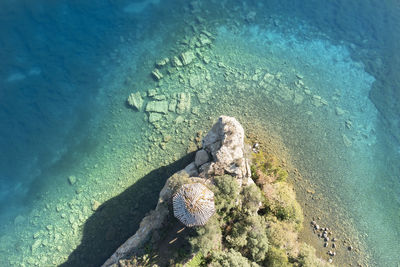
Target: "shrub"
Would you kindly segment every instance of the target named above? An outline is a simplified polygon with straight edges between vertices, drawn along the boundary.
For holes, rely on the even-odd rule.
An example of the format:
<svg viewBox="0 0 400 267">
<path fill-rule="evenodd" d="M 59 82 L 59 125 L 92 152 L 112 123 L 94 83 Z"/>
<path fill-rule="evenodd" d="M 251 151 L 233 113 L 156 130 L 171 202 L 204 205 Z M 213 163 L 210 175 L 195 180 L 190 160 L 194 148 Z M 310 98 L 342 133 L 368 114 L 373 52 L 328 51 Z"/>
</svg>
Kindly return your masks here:
<svg viewBox="0 0 400 267">
<path fill-rule="evenodd" d="M 236 204 L 239 197 L 240 188 L 236 178 L 228 175 L 224 175 L 222 176 L 218 176 L 214 177 L 214 182 L 215 186 L 214 190 L 215 196 L 215 204 L 217 212 L 222 215 L 229 213 L 232 208 L 236 207 Z"/>
<path fill-rule="evenodd" d="M 267 197 L 267 204 L 269 208 L 276 217 L 281 220 L 295 223 L 298 230 L 300 230 L 302 226 L 303 220 L 303 213 L 300 205 L 296 200 L 296 196 L 293 187 L 283 181 L 282 183 L 277 183 L 264 188 L 266 199 Z"/>
<path fill-rule="evenodd" d="M 268 252 L 268 248 L 269 244 L 268 239 L 266 232 L 266 226 L 265 219 L 259 216 L 257 217 L 250 217 L 250 229 L 248 233 L 247 242 L 247 247 L 248 253 L 251 259 L 256 262 L 260 262 L 264 260 L 267 252 Z M 257 220 L 254 218 L 260 218 Z"/>
<path fill-rule="evenodd" d="M 211 258 L 211 263 L 207 266 L 214 267 L 254 267 L 259 265 L 250 262 L 247 258 L 243 257 L 241 253 L 236 251 L 232 249 L 228 250 L 230 251 L 217 251 L 213 252 Z"/>
<path fill-rule="evenodd" d="M 234 224 L 231 233 L 226 236 L 226 241 L 228 246 L 238 251 L 241 251 L 243 255 L 252 260 L 258 262 L 263 261 L 268 250 L 268 238 L 266 233 L 266 229 L 267 225 L 265 219 L 260 216 L 246 216 L 240 218 L 237 223 Z"/>
<path fill-rule="evenodd" d="M 190 261 L 185 264 L 186 267 L 197 267 L 204 266 L 206 265 L 205 260 L 205 259 L 202 253 L 197 253 Z"/>
<path fill-rule="evenodd" d="M 273 246 L 270 247 L 265 260 L 265 266 L 274 267 L 289 267 L 293 266 L 289 261 L 288 257 L 283 249 L 280 249 Z"/>
<path fill-rule="evenodd" d="M 243 188 L 243 199 L 242 206 L 243 210 L 251 214 L 256 214 L 260 207 L 260 205 L 264 200 L 264 198 L 261 191 L 260 190 L 256 185 L 252 184 Z"/>
<path fill-rule="evenodd" d="M 290 256 L 294 258 L 298 256 L 299 249 L 298 238 L 298 234 L 296 230 L 296 226 L 294 223 L 279 221 L 271 216 L 267 219 L 268 221 L 267 235 L 270 242 L 273 247 L 285 250 Z"/>
<path fill-rule="evenodd" d="M 212 250 L 217 250 L 221 248 L 222 234 L 220 224 L 217 216 L 213 215 L 210 219 L 204 226 L 198 227 L 195 228 L 195 236 L 189 239 L 189 243 L 191 244 L 192 250 L 195 253 L 200 252 L 205 255 Z"/>
<path fill-rule="evenodd" d="M 288 174 L 285 170 L 280 167 L 277 158 L 269 155 L 261 151 L 257 153 L 253 153 L 253 157 L 252 161 L 251 170 L 252 176 L 257 185 L 258 185 L 262 188 L 266 184 L 270 183 L 283 182 L 287 180 Z"/>
<path fill-rule="evenodd" d="M 325 261 L 317 257 L 315 253 L 315 248 L 309 245 L 303 243 L 300 247 L 300 251 L 299 255 L 298 260 L 299 265 L 305 267 L 323 267 L 332 266 Z"/>
</svg>

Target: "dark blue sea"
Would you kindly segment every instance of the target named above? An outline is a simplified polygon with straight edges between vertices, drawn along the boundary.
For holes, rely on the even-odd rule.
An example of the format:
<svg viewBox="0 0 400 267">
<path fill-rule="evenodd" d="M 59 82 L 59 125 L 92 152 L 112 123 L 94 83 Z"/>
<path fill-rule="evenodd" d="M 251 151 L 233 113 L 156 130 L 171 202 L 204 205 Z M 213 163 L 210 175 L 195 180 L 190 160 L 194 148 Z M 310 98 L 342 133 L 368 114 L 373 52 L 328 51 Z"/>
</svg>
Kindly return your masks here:
<svg viewBox="0 0 400 267">
<path fill-rule="evenodd" d="M 136 230 L 143 215 L 156 205 L 159 192 L 168 176 L 184 167 L 188 161 L 185 157 L 198 130 L 207 131 L 220 114 L 235 116 L 250 132 L 255 124 L 282 148 L 292 165 L 301 172 L 318 196 L 310 199 L 301 181 L 295 187 L 307 219 L 317 212 L 322 224 L 330 226 L 347 242 L 342 245 L 356 247 L 354 254 L 343 254 L 332 262 L 340 267 L 361 262 L 363 266 L 400 266 L 400 1 L 359 0 L 299 1 L 290 0 L 240 1 L 213 0 L 183 1 L 148 0 L 52 1 L 3 0 L 0 4 L 0 266 L 99 266 Z M 153 112 L 140 108 L 136 110 L 127 104 L 130 93 L 139 93 L 146 103 L 155 99 L 169 102 L 168 112 Z M 173 65 L 174 58 L 187 51 L 193 51 L 196 59 L 186 66 Z M 324 260 L 328 258 L 317 238 L 304 238 L 317 248 L 317 252 Z M 170 107 L 182 93 L 187 104 Z M 151 73 L 159 68 L 162 78 Z M 166 66 L 159 63 L 168 58 Z"/>
</svg>

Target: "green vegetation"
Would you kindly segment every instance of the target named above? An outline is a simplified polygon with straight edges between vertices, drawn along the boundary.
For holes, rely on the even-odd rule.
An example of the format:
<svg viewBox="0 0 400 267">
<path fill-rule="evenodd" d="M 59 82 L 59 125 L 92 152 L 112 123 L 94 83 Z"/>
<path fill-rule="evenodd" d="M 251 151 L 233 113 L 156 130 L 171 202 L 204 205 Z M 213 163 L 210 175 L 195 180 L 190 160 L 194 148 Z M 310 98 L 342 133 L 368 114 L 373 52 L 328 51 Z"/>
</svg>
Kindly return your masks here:
<svg viewBox="0 0 400 267">
<path fill-rule="evenodd" d="M 175 247 L 170 256 L 169 266 L 207 266 L 269 266 L 274 267 L 307 266 L 324 266 L 328 264 L 315 256 L 315 250 L 310 246 L 298 243 L 298 231 L 302 228 L 303 218 L 302 209 L 298 203 L 292 186 L 285 181 L 288 175 L 286 171 L 277 166 L 277 160 L 260 152 L 255 154 L 251 168 L 255 184 L 240 187 L 236 178 L 226 175 L 213 177 L 213 185 L 209 187 L 215 193 L 215 200 L 216 214 L 202 227 L 187 228 L 187 233 L 180 248 Z M 170 186 L 175 189 L 190 181 L 187 175 L 180 173 L 174 175 L 170 180 Z M 172 217 L 169 224 L 174 224 Z M 165 262 L 159 261 L 162 267 Z"/>
</svg>

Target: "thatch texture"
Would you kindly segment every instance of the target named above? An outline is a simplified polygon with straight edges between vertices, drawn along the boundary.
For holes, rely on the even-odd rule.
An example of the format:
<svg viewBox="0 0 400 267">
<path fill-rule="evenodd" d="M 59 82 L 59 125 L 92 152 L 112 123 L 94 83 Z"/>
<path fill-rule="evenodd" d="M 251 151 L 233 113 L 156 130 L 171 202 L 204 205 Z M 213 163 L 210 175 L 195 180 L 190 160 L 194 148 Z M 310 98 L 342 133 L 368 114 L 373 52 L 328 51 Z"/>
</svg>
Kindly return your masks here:
<svg viewBox="0 0 400 267">
<path fill-rule="evenodd" d="M 200 183 L 192 183 L 183 185 L 176 193 L 173 198 L 173 206 L 174 216 L 180 220 L 184 224 L 189 227 L 196 226 L 200 226 L 205 224 L 211 216 L 215 213 L 214 196 L 213 192 L 209 190 L 206 186 Z"/>
</svg>

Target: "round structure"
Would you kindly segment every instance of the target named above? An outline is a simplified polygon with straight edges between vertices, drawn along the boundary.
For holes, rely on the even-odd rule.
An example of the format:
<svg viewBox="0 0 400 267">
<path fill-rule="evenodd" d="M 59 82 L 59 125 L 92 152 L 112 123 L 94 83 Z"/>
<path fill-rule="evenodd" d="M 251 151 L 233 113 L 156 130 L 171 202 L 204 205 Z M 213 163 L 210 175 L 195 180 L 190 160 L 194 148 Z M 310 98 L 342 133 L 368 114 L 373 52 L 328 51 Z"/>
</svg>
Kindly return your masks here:
<svg viewBox="0 0 400 267">
<path fill-rule="evenodd" d="M 180 220 L 184 224 L 189 227 L 205 225 L 208 220 L 215 212 L 214 197 L 214 193 L 211 191 L 204 185 L 200 183 L 192 183 L 183 185 L 176 193 L 173 198 L 173 206 L 174 216 Z"/>
</svg>

